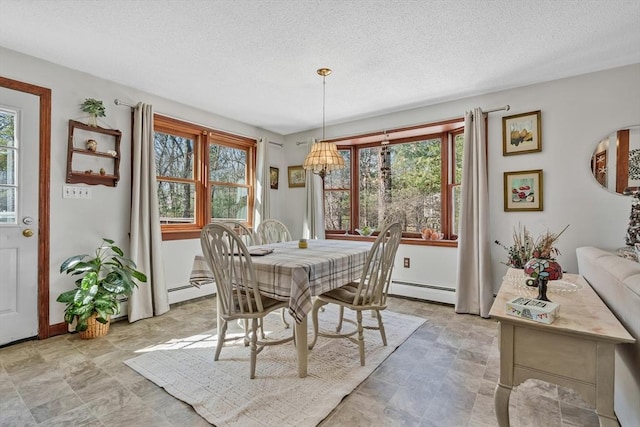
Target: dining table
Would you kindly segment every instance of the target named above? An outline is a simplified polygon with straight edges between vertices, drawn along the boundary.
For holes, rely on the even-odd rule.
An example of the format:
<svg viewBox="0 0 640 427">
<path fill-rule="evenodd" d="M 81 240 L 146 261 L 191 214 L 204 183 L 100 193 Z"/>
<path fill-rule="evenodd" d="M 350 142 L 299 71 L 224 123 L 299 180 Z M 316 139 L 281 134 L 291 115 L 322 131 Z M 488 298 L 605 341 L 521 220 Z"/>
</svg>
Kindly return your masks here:
<svg viewBox="0 0 640 427">
<path fill-rule="evenodd" d="M 299 378 L 307 377 L 308 356 L 307 317 L 313 306 L 313 297 L 360 279 L 372 242 L 342 240 L 308 239 L 306 248 L 301 248 L 298 241 L 293 241 L 249 246 L 249 251 L 258 254 L 251 257 L 260 293 L 268 297 L 283 301 L 288 301 L 288 310 L 295 322 L 296 346 Z M 214 282 L 214 277 L 203 255 L 195 255 L 190 279 L 191 285 L 198 286 Z M 259 248 L 273 251 L 254 251 Z"/>
</svg>

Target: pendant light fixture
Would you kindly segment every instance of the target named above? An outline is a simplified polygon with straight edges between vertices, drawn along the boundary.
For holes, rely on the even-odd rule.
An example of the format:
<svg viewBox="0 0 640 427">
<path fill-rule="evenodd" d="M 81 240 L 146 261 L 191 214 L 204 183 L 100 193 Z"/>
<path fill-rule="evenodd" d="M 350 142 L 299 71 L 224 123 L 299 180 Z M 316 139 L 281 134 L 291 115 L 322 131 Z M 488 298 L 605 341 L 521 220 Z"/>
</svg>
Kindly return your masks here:
<svg viewBox="0 0 640 427">
<path fill-rule="evenodd" d="M 321 68 L 316 71 L 323 79 L 323 112 L 322 135 L 322 140 L 313 144 L 309 153 L 305 159 L 303 164 L 303 168 L 319 175 L 322 179 L 324 187 L 324 177 L 333 170 L 341 169 L 345 167 L 344 159 L 337 150 L 337 146 L 332 142 L 325 142 L 325 82 L 326 76 L 330 75 L 332 70 L 328 68 Z"/>
</svg>

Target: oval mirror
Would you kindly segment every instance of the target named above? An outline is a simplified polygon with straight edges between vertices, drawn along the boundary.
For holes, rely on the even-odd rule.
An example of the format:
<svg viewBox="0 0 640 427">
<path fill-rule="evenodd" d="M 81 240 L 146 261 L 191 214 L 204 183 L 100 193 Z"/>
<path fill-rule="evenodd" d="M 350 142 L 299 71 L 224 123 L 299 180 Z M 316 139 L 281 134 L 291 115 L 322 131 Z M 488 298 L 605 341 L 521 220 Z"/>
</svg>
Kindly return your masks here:
<svg viewBox="0 0 640 427">
<path fill-rule="evenodd" d="M 640 125 L 635 125 L 627 128 L 620 129 L 611 133 L 603 138 L 598 142 L 591 159 L 590 166 L 593 176 L 600 185 L 607 190 L 615 193 L 628 195 L 635 191 L 640 190 Z"/>
</svg>

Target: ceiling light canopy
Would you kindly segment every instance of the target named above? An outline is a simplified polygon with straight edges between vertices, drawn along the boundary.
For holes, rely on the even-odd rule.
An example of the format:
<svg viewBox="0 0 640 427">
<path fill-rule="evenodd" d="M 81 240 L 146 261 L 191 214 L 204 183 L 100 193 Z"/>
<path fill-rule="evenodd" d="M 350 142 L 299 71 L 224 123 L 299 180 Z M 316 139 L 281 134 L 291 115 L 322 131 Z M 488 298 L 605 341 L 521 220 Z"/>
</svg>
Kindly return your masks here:
<svg viewBox="0 0 640 427">
<path fill-rule="evenodd" d="M 303 168 L 319 175 L 322 179 L 324 184 L 325 176 L 333 170 L 345 168 L 344 159 L 337 150 L 337 146 L 332 142 L 325 142 L 325 80 L 326 76 L 330 75 L 332 71 L 328 68 L 321 68 L 317 70 L 318 74 L 323 77 L 323 112 L 322 135 L 322 140 L 313 144 L 309 153 L 305 159 L 303 164 Z"/>
</svg>

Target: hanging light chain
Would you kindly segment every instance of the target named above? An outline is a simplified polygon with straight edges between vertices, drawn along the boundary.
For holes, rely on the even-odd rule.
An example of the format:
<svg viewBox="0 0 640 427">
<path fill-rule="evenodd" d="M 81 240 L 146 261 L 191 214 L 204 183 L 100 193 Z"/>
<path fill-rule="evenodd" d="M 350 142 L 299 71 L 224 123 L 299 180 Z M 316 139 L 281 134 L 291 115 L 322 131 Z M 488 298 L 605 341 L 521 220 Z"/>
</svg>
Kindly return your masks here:
<svg viewBox="0 0 640 427">
<path fill-rule="evenodd" d="M 322 141 L 326 140 L 325 139 L 325 128 L 326 106 L 326 76 L 330 75 L 332 71 L 331 69 L 327 68 L 321 68 L 317 70 L 317 74 L 318 74 L 323 77 L 323 112 L 322 135 Z"/>
</svg>

